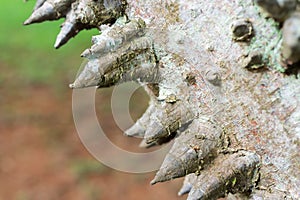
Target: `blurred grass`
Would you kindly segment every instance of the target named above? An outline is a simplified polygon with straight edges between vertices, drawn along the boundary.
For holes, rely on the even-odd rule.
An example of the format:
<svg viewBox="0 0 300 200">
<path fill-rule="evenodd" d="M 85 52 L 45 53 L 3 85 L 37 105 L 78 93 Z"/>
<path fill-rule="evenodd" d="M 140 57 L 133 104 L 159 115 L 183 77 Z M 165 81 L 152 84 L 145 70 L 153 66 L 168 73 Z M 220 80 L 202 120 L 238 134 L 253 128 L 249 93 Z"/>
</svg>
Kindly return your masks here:
<svg viewBox="0 0 300 200">
<path fill-rule="evenodd" d="M 0 56 L 0 68 L 4 65 L 9 67 L 9 70 L 13 70 L 16 81 L 20 81 L 24 84 L 45 84 L 55 86 L 62 84 L 62 82 L 68 83 L 74 80 L 77 71 L 82 61 L 83 61 L 80 55 L 82 51 L 90 46 L 91 36 L 98 34 L 98 30 L 81 31 L 76 37 L 72 39 L 64 46 L 57 50 L 53 47 L 56 37 L 60 30 L 60 26 L 64 20 L 45 22 L 41 24 L 35 24 L 28 26 L 23 26 L 22 24 L 30 15 L 34 6 L 35 1 L 29 1 L 25 3 L 21 0 L 6 0 L 1 2 L 0 13 L 0 21 L 1 25 L 0 36 L 0 47 L 1 51 Z M 0 74 L 0 83 L 5 82 L 5 72 Z"/>
</svg>

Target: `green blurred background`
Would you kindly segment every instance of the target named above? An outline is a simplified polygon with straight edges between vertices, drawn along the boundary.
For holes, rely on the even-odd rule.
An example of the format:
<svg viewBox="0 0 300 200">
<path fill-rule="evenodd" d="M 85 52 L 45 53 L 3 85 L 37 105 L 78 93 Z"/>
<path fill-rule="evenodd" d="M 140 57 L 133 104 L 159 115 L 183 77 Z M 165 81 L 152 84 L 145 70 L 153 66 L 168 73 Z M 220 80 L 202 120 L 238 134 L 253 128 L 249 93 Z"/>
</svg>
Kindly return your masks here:
<svg viewBox="0 0 300 200">
<path fill-rule="evenodd" d="M 0 70 L 0 186 L 0 200 L 12 199 L 21 200 L 41 199 L 45 200 L 62 199 L 131 199 L 186 199 L 175 196 L 181 184 L 181 180 L 174 181 L 167 184 L 148 185 L 155 173 L 143 174 L 127 174 L 110 169 L 94 159 L 84 148 L 77 135 L 72 117 L 72 91 L 67 87 L 74 79 L 78 69 L 83 60 L 79 56 L 83 50 L 90 46 L 91 36 L 97 34 L 98 30 L 83 31 L 59 50 L 53 48 L 56 36 L 63 20 L 28 26 L 22 26 L 23 21 L 30 15 L 35 2 L 31 0 L 25 4 L 22 0 L 3 0 L 0 7 Z M 103 89 L 96 94 L 97 102 L 101 102 L 97 108 L 97 114 L 100 121 L 106 131 L 111 133 L 110 138 L 123 148 L 137 146 L 139 141 L 126 138 L 114 123 L 110 109 L 110 99 L 111 89 Z M 131 113 L 134 119 L 141 115 L 147 106 L 147 100 L 144 91 L 140 90 L 135 93 L 130 105 Z"/>
</svg>

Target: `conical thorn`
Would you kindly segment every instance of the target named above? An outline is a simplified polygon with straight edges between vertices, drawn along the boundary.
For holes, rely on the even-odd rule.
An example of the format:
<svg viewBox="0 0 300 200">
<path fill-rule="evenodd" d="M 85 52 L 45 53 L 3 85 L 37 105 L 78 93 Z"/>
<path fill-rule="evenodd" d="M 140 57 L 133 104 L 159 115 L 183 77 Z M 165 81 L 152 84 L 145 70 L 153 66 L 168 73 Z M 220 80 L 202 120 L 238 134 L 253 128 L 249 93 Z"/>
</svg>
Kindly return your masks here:
<svg viewBox="0 0 300 200">
<path fill-rule="evenodd" d="M 181 196 L 185 194 L 189 193 L 195 183 L 195 182 L 197 178 L 197 176 L 193 173 L 191 174 L 190 174 L 186 176 L 185 177 L 182 188 L 180 190 L 178 193 L 178 196 Z"/>
<path fill-rule="evenodd" d="M 101 34 L 101 35 L 93 37 L 93 41 L 92 39 L 93 44 L 91 48 L 90 49 L 86 49 L 81 55 L 81 57 L 90 58 L 95 57 L 99 57 L 104 54 L 114 51 L 119 48 L 127 42 L 133 41 L 135 39 L 144 35 L 145 26 L 145 22 L 141 19 L 128 21 L 124 20 L 124 18 L 121 18 L 110 28 L 105 29 Z"/>
<path fill-rule="evenodd" d="M 62 27 L 60 32 L 57 37 L 56 40 L 54 47 L 57 49 L 61 47 L 61 46 L 65 44 L 73 37 L 77 35 L 80 30 L 82 30 L 79 25 L 71 22 L 65 22 Z"/>
<path fill-rule="evenodd" d="M 152 182 L 152 184 L 159 182 L 164 182 L 176 178 L 182 177 L 190 173 L 193 173 L 200 170 L 214 158 L 217 154 L 218 147 L 221 145 L 221 139 L 223 131 L 218 125 L 208 118 L 204 118 L 202 119 L 196 119 L 189 125 L 185 131 L 181 133 L 175 140 L 174 144 L 169 153 L 167 154 L 163 163 Z"/>
<path fill-rule="evenodd" d="M 245 151 L 240 151 L 230 155 L 221 155 L 217 158 L 212 166 L 206 170 L 203 171 L 198 177 L 196 182 L 190 192 L 187 199 L 189 200 L 193 200 L 216 199 L 225 195 L 229 192 L 236 193 L 237 191 L 242 192 L 247 191 L 252 188 L 256 180 L 258 176 L 259 163 L 260 159 L 259 156 L 254 153 Z"/>
<path fill-rule="evenodd" d="M 179 101 L 175 103 L 170 103 L 162 102 L 160 106 L 161 107 L 159 111 L 154 114 L 156 115 L 152 115 L 151 119 L 151 123 L 149 124 L 149 128 L 147 129 L 145 134 L 145 138 L 147 141 L 147 143 L 151 143 L 160 140 L 160 138 L 165 138 L 172 133 L 175 132 L 184 125 L 188 123 L 194 119 L 195 117 L 194 113 L 187 107 L 185 103 Z"/>
<path fill-rule="evenodd" d="M 47 2 L 45 2 L 42 6 L 35 10 L 31 15 L 23 24 L 25 25 L 29 25 L 33 23 L 43 22 L 44 21 L 55 18 L 56 12 L 53 7 L 53 5 Z"/>
<path fill-rule="evenodd" d="M 62 17 L 66 17 L 65 16 L 71 9 L 71 4 L 76 0 L 47 0 L 49 1 L 45 1 L 39 8 L 35 9 L 31 16 L 24 22 L 24 25 L 41 22 L 48 20 L 56 20 Z"/>
<path fill-rule="evenodd" d="M 137 38 L 133 41 L 126 43 L 116 50 L 105 54 L 103 56 L 90 59 L 80 74 L 76 79 L 74 83 L 75 88 L 81 88 L 85 87 L 98 86 L 99 88 L 111 86 L 130 81 L 143 82 L 152 82 L 157 81 L 160 77 L 159 70 L 157 65 L 156 58 L 154 52 L 152 48 L 152 40 L 147 37 L 140 37 L 142 38 Z"/>
<path fill-rule="evenodd" d="M 124 133 L 126 136 L 135 137 L 144 137 L 144 135 L 148 125 L 149 125 L 151 113 L 152 115 L 156 110 L 155 104 L 150 102 L 149 106 L 143 115 L 138 119 L 134 125 L 124 132 Z"/>
</svg>

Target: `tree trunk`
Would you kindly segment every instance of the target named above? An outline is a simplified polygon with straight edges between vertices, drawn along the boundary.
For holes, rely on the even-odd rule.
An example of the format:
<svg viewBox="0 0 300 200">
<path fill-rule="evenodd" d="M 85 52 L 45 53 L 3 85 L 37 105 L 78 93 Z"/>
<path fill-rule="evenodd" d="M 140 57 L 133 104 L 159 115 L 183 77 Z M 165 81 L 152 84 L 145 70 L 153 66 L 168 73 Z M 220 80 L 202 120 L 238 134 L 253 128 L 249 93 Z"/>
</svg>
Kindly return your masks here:
<svg viewBox="0 0 300 200">
<path fill-rule="evenodd" d="M 146 34 L 129 40 L 130 44 L 126 41 L 114 50 L 116 57 L 124 57 L 125 44 L 132 48 L 134 59 L 128 58 L 108 66 L 104 74 L 93 75 L 98 81 L 94 85 L 105 87 L 124 81 L 133 80 L 150 83 L 147 88 L 151 97 L 152 112 L 146 113 L 138 123 L 150 124 L 147 130 L 138 130 L 139 134 L 145 137 L 146 146 L 161 144 L 177 136 L 174 145 L 152 183 L 160 182 L 187 175 L 181 194 L 189 192 L 188 199 L 215 199 L 226 196 L 230 199 L 300 199 L 300 88 L 297 65 L 299 44 L 290 47 L 289 38 L 293 29 L 299 29 L 296 7 L 285 10 L 279 6 L 280 16 L 260 3 L 274 1 L 259 1 L 262 8 L 251 1 L 233 0 L 214 0 L 210 1 L 192 0 L 127 0 L 126 13 L 129 19 L 140 18 L 146 22 Z M 88 53 L 89 63 L 94 66 L 95 61 L 103 59 L 93 55 L 98 53 L 91 48 Z M 72 86 L 73 88 L 91 86 L 76 80 Z M 141 71 L 131 71 L 132 66 L 136 69 L 147 62 L 147 69 L 143 66 Z M 134 135 L 139 125 L 135 125 L 127 134 Z M 130 71 L 130 76 L 122 74 L 124 71 Z M 106 29 L 103 34 L 108 36 L 110 31 Z M 99 46 L 102 38 L 93 45 Z M 112 73 L 117 67 L 122 70 Z M 150 113 L 158 113 L 156 118 Z M 286 22 L 292 19 L 291 26 Z M 190 149 L 194 151 L 187 157 Z M 177 159 L 186 164 L 177 163 Z"/>
</svg>

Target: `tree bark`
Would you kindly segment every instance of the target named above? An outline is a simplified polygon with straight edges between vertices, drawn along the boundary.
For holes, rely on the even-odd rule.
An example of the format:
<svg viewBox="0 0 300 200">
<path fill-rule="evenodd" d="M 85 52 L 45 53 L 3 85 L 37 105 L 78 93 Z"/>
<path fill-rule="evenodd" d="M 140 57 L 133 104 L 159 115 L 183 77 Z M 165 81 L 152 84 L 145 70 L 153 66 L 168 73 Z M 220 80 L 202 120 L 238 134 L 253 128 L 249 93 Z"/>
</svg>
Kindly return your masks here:
<svg viewBox="0 0 300 200">
<path fill-rule="evenodd" d="M 300 145 L 299 141 L 300 133 L 300 87 L 297 69 L 294 74 L 279 73 L 284 68 L 280 61 L 280 45 L 282 38 L 280 26 L 275 20 L 266 17 L 266 13 L 251 1 L 223 1 L 219 0 L 205 1 L 192 0 L 188 1 L 172 1 L 152 0 L 134 1 L 128 0 L 129 7 L 127 14 L 131 17 L 140 17 L 148 23 L 148 27 L 152 33 L 156 43 L 160 43 L 167 51 L 179 55 L 192 66 L 193 70 L 203 72 L 215 70 L 221 75 L 221 85 L 218 89 L 213 88 L 214 94 L 218 100 L 211 106 L 222 107 L 215 115 L 228 135 L 233 148 L 245 149 L 254 151 L 261 156 L 260 182 L 251 196 L 252 199 L 285 199 L 300 199 Z M 253 26 L 254 36 L 250 42 L 237 42 L 232 39 L 232 25 L 238 20 L 249 20 Z M 250 71 L 245 68 L 249 63 L 249 59 L 258 53 L 264 58 L 258 63 L 264 65 L 262 69 L 254 71 Z M 198 91 L 194 90 L 196 96 Z"/>
</svg>

